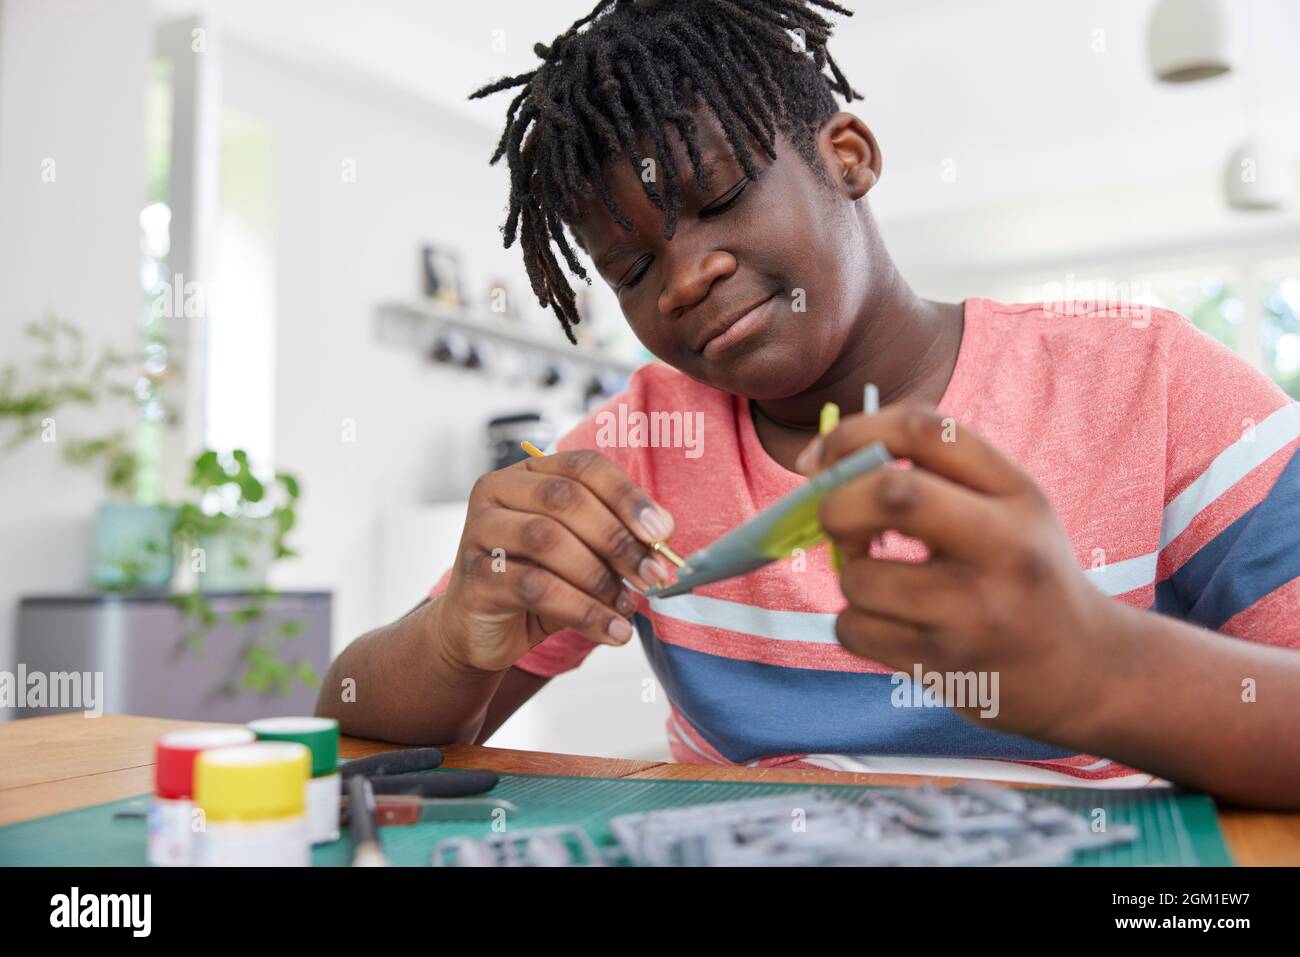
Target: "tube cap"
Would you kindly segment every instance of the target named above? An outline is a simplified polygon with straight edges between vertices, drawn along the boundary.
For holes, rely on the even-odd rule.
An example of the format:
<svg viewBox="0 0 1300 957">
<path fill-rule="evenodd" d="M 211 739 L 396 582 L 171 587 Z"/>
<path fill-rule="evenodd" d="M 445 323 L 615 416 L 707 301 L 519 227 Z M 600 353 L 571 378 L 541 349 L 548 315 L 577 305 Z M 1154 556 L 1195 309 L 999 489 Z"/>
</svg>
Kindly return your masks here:
<svg viewBox="0 0 1300 957">
<path fill-rule="evenodd" d="M 248 723 L 248 727 L 256 736 L 258 740 L 285 741 L 298 743 L 308 747 L 311 753 L 311 775 L 316 776 L 334 773 L 338 766 L 339 724 L 333 718 L 305 717 L 278 717 L 254 720 Z"/>
<path fill-rule="evenodd" d="M 254 733 L 244 728 L 207 728 L 171 732 L 159 738 L 155 750 L 155 793 L 159 798 L 175 800 L 192 798 L 194 793 L 193 782 L 194 765 L 197 754 L 208 749 L 250 744 L 254 741 Z"/>
<path fill-rule="evenodd" d="M 304 814 L 306 783 L 309 778 L 310 752 L 304 745 L 287 742 L 256 742 L 248 745 L 211 750 L 201 753 L 195 763 L 195 801 L 209 818 L 217 820 L 256 820 Z"/>
</svg>

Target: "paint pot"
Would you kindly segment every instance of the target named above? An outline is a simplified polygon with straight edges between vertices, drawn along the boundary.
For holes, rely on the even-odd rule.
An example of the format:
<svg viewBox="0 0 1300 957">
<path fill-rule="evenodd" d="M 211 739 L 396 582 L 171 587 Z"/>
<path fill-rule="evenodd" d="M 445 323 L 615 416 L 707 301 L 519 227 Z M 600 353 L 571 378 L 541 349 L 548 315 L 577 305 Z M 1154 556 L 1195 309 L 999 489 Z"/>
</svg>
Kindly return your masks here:
<svg viewBox="0 0 1300 957">
<path fill-rule="evenodd" d="M 195 763 L 195 803 L 202 814 L 201 825 L 195 836 L 194 862 L 198 866 L 309 866 L 310 857 L 305 798 L 311 763 L 309 748 L 297 743 L 263 741 L 245 745 L 202 752 Z"/>
<path fill-rule="evenodd" d="M 205 750 L 251 744 L 254 740 L 254 733 L 244 728 L 211 728 L 170 732 L 158 740 L 155 750 L 155 787 L 148 814 L 147 860 L 153 866 L 190 866 L 193 862 L 193 844 L 195 831 L 194 766 L 197 756 Z"/>
<path fill-rule="evenodd" d="M 341 785 L 338 765 L 339 726 L 337 720 L 317 717 L 275 717 L 249 722 L 248 727 L 259 740 L 295 742 L 306 746 L 311 753 L 311 776 L 307 784 L 306 801 L 309 836 L 314 845 L 338 840 L 341 805 Z"/>
</svg>

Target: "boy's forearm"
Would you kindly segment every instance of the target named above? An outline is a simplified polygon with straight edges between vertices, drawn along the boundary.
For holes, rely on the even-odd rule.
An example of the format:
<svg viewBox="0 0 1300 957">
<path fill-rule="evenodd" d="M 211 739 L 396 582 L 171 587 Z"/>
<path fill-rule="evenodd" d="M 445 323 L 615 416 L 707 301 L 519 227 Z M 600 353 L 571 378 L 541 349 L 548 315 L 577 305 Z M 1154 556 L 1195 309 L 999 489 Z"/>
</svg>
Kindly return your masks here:
<svg viewBox="0 0 1300 957">
<path fill-rule="evenodd" d="M 410 744 L 472 743 L 482 725 L 489 704 L 505 672 L 477 672 L 460 667 L 448 659 L 438 633 L 439 599 L 434 598 L 392 624 L 366 634 L 347 647 L 331 665 L 322 684 L 316 707 L 317 714 L 338 719 L 343 734 Z"/>
<path fill-rule="evenodd" d="M 1109 758 L 1241 804 L 1281 808 L 1300 808 L 1300 652 L 1237 640 L 1154 612 L 1131 609 L 1128 631 L 1105 643 L 1114 652 L 1097 665 L 1102 676 L 1094 709 L 1070 729 L 1060 743 Z"/>
</svg>

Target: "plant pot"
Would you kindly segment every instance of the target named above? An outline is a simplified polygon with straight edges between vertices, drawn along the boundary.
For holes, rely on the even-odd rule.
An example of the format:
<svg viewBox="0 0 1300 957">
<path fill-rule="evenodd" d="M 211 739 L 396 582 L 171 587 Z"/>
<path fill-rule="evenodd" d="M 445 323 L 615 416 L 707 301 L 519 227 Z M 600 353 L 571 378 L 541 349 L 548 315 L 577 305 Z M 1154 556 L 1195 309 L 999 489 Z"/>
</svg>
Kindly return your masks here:
<svg viewBox="0 0 1300 957">
<path fill-rule="evenodd" d="M 197 538 L 196 547 L 202 550 L 200 559 L 195 565 L 198 591 L 206 592 L 248 592 L 263 590 L 267 585 L 269 567 L 275 558 L 275 543 L 277 524 L 272 518 L 237 518 L 229 521 L 221 531 L 201 533 Z"/>
<path fill-rule="evenodd" d="M 174 568 L 174 553 L 171 533 L 177 510 L 169 507 L 131 503 L 103 503 L 98 507 L 93 577 L 96 587 L 105 590 L 163 590 L 170 586 Z"/>
</svg>

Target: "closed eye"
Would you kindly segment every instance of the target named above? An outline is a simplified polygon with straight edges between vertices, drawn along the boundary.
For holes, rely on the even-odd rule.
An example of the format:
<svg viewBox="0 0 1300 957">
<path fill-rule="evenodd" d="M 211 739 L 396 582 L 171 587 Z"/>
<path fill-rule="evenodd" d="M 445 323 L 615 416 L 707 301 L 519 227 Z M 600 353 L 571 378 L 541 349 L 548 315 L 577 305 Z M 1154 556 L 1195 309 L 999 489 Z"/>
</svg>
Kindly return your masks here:
<svg viewBox="0 0 1300 957">
<path fill-rule="evenodd" d="M 618 291 L 635 286 L 644 276 L 653 260 L 653 256 L 647 255 L 637 260 L 618 282 Z"/>
<path fill-rule="evenodd" d="M 736 204 L 744 193 L 750 181 L 748 176 L 736 184 L 713 203 L 701 209 L 698 216 L 702 219 L 706 219 L 714 217 L 726 211 Z"/>
</svg>

